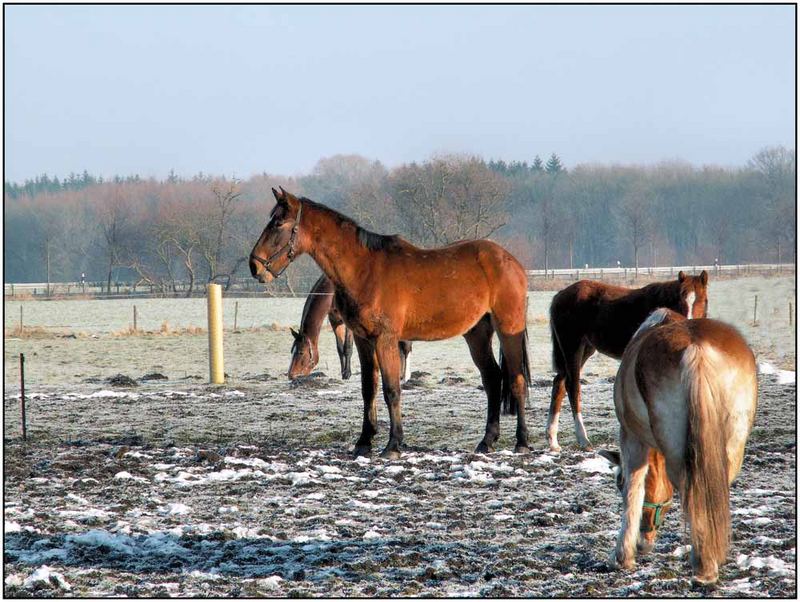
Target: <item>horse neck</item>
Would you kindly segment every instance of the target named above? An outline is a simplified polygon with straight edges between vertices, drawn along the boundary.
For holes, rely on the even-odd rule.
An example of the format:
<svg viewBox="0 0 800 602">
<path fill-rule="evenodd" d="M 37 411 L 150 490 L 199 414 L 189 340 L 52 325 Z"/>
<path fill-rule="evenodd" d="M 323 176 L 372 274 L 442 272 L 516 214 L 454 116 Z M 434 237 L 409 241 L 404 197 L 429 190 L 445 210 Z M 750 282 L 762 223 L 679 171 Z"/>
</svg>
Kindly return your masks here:
<svg viewBox="0 0 800 602">
<path fill-rule="evenodd" d="M 310 255 L 333 284 L 335 288 L 340 288 L 348 292 L 352 292 L 363 279 L 363 272 L 368 263 L 370 251 L 359 243 L 355 226 L 348 223 L 342 224 L 338 222 L 334 212 L 320 209 L 304 202 L 301 230 L 305 232 L 305 242 L 303 251 Z"/>
<path fill-rule="evenodd" d="M 636 303 L 644 314 L 648 315 L 654 310 L 660 307 L 665 307 L 676 310 L 680 301 L 680 284 L 676 281 L 671 281 L 662 283 L 655 283 L 633 291 L 631 295 L 632 301 Z"/>
<path fill-rule="evenodd" d="M 300 332 L 310 338 L 315 346 L 316 345 L 323 322 L 331 307 L 333 295 L 333 286 L 329 292 L 326 286 L 320 286 L 320 283 L 325 284 L 330 284 L 329 280 L 323 276 L 312 288 L 307 298 L 304 306 L 300 328 Z"/>
<path fill-rule="evenodd" d="M 664 456 L 658 451 L 651 449 L 648 458 L 649 469 L 645 481 L 645 501 L 653 503 L 664 503 L 672 498 L 673 488 L 667 474 Z"/>
</svg>

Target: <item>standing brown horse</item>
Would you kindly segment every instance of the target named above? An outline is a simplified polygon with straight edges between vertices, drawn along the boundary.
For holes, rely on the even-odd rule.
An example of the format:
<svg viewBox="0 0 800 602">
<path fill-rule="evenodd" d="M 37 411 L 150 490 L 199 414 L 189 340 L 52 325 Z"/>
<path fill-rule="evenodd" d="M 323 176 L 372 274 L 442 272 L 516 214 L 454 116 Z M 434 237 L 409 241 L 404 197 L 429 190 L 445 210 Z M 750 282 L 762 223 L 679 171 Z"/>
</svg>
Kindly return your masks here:
<svg viewBox="0 0 800 602">
<path fill-rule="evenodd" d="M 336 288 L 335 300 L 348 327 L 353 331 L 361 365 L 364 408 L 362 432 L 356 444 L 355 454 L 369 454 L 377 426 L 375 398 L 379 371 L 382 380 L 384 397 L 390 416 L 390 437 L 381 457 L 399 458 L 403 436 L 400 397 L 400 360 L 398 341 L 439 340 L 463 334 L 487 392 L 488 410 L 486 433 L 476 450 L 490 452 L 498 439 L 501 402 L 508 412 L 517 413 L 516 450 L 522 452 L 529 449 L 525 410 L 529 380 L 526 320 L 527 278 L 521 264 L 498 244 L 485 240 L 459 242 L 439 249 L 421 249 L 396 236 L 385 236 L 366 231 L 348 217 L 306 198 L 300 199 L 282 189 L 273 191 L 277 202 L 268 223 L 250 254 L 250 273 L 262 283 L 280 275 L 297 255 L 309 253 Z M 500 367 L 492 353 L 492 335 L 496 332 L 500 342 Z"/>
<path fill-rule="evenodd" d="M 755 358 L 750 348 L 735 328 L 719 321 L 707 319 L 689 320 L 682 315 L 662 307 L 651 314 L 637 332 L 624 353 L 614 386 L 615 411 L 620 423 L 620 455 L 604 453 L 614 464 L 621 465 L 617 482 L 623 495 L 624 514 L 611 565 L 630 569 L 634 564 L 637 539 L 640 551 L 647 551 L 654 543 L 659 511 L 671 501 L 673 486 L 679 491 L 683 512 L 690 526 L 693 571 L 696 581 L 707 583 L 717 581 L 719 565 L 725 562 L 730 538 L 730 485 L 741 469 L 745 444 L 753 425 L 757 403 L 757 378 Z M 643 536 L 643 506 L 655 515 L 651 537 Z"/>
<path fill-rule="evenodd" d="M 345 325 L 340 312 L 334 301 L 334 287 L 332 282 L 323 274 L 312 287 L 304 305 L 299 332 L 290 328 L 294 341 L 292 348 L 292 356 L 288 372 L 288 378 L 293 379 L 310 374 L 319 361 L 318 341 L 322 323 L 326 315 L 336 338 L 337 350 L 340 361 L 342 379 L 347 380 L 351 375 L 351 359 L 353 343 L 353 334 Z M 411 342 L 401 341 L 399 347 L 402 369 L 402 382 L 409 378 L 410 364 L 408 357 L 412 348 Z"/>
<path fill-rule="evenodd" d="M 638 289 L 633 289 L 587 280 L 577 282 L 557 293 L 552 300 L 550 310 L 550 322 L 553 351 L 553 363 L 556 373 L 553 383 L 547 429 L 550 450 L 559 451 L 560 447 L 557 440 L 559 415 L 564 395 L 568 392 L 578 444 L 588 450 L 591 446 L 582 420 L 580 377 L 582 366 L 597 351 L 617 359 L 621 358 L 626 346 L 637 329 L 652 311 L 664 306 L 691 318 L 706 317 L 708 303 L 707 296 L 708 274 L 704 269 L 699 276 L 689 276 L 680 271 L 676 281 L 654 283 Z"/>
</svg>

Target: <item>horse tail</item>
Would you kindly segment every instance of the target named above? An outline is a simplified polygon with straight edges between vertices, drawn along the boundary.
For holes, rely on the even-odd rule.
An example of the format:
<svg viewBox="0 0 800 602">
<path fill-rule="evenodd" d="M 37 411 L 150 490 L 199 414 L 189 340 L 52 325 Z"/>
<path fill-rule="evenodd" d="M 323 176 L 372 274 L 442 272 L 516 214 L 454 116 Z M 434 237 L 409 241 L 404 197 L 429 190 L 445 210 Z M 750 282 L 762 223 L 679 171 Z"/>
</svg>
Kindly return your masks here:
<svg viewBox="0 0 800 602">
<path fill-rule="evenodd" d="M 681 362 L 681 374 L 688 401 L 688 420 L 687 443 L 685 458 L 685 476 L 681 498 L 684 514 L 691 526 L 691 540 L 695 564 L 705 573 L 717 574 L 717 567 L 726 560 L 731 530 L 730 518 L 726 419 L 719 388 L 714 381 L 714 376 L 717 372 L 712 362 L 715 351 L 705 346 L 691 344 L 684 352 Z"/>
<path fill-rule="evenodd" d="M 511 375 L 509 371 L 506 358 L 501 344 L 500 349 L 501 389 L 502 410 L 503 414 L 510 415 L 517 415 L 517 405 L 512 394 L 511 385 Z M 523 376 L 525 384 L 525 395 L 527 400 L 528 390 L 531 384 L 528 347 L 527 312 L 527 298 L 526 300 L 525 325 L 522 333 L 521 340 L 521 365 L 520 370 Z"/>
</svg>

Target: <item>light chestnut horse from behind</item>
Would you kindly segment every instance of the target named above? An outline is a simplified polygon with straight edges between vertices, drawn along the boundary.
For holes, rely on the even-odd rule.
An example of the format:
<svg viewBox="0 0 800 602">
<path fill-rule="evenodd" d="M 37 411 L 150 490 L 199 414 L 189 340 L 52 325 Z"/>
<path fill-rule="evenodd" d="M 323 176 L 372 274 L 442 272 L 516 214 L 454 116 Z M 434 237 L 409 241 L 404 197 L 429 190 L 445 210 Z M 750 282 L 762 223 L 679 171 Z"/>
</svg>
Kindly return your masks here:
<svg viewBox="0 0 800 602">
<path fill-rule="evenodd" d="M 621 468 L 617 481 L 623 496 L 624 513 L 611 565 L 620 568 L 633 568 L 640 530 L 644 532 L 638 543 L 641 552 L 651 548 L 656 534 L 647 538 L 643 519 L 643 506 L 649 505 L 650 511 L 669 502 L 673 485 L 680 493 L 682 512 L 690 527 L 692 569 L 697 583 L 714 583 L 718 578 L 719 566 L 725 562 L 731 535 L 730 502 L 730 485 L 741 469 L 746 441 L 753 425 L 757 403 L 757 373 L 754 355 L 740 333 L 730 325 L 711 319 L 690 319 L 664 307 L 652 313 L 638 330 L 622 357 L 614 388 L 615 411 L 620 423 Z M 666 501 L 653 498 L 666 493 L 670 496 Z M 615 461 L 615 454 L 603 453 L 609 460 Z"/>
</svg>

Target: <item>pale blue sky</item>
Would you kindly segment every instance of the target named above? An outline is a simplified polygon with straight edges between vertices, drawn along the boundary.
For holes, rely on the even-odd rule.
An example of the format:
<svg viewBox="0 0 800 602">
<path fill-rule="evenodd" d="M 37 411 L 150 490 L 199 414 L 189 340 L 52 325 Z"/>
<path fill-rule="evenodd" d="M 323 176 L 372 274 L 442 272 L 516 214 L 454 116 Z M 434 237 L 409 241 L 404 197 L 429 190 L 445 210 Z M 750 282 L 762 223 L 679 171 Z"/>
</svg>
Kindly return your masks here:
<svg viewBox="0 0 800 602">
<path fill-rule="evenodd" d="M 247 177 L 258 172 L 297 174 L 309 171 L 319 158 L 337 153 L 358 153 L 391 166 L 445 152 L 476 153 L 488 159 L 527 160 L 556 151 L 569 168 L 579 163 L 647 163 L 679 158 L 697 164 L 741 165 L 764 145 L 795 145 L 795 7 L 791 6 L 41 6 L 5 6 L 5 178 L 18 181 L 44 172 L 64 177 L 69 171 L 164 177 L 171 168 L 183 176 L 201 172 Z"/>
</svg>

